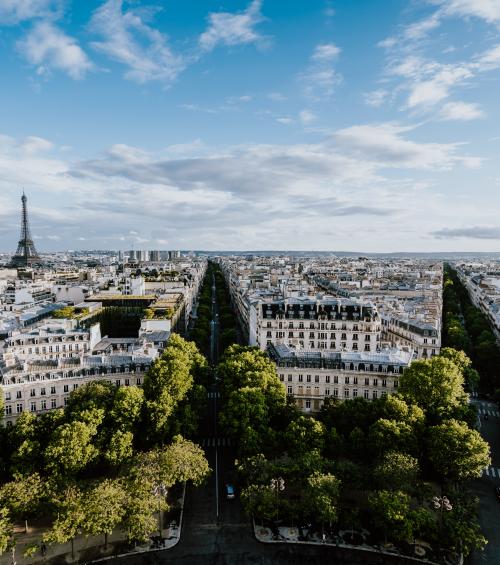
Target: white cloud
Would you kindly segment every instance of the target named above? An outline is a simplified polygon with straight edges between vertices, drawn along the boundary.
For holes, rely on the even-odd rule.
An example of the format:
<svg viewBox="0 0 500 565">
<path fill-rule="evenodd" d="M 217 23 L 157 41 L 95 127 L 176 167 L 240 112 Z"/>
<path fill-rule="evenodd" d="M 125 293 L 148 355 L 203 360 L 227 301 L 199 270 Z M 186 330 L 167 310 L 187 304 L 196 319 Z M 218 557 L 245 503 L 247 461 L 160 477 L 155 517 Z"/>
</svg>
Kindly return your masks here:
<svg viewBox="0 0 500 565">
<path fill-rule="evenodd" d="M 293 123 L 294 121 L 292 118 L 288 117 L 278 117 L 277 119 L 276 117 L 276 122 L 287 125 Z"/>
<path fill-rule="evenodd" d="M 307 69 L 303 73 L 299 74 L 298 79 L 302 83 L 304 94 L 308 97 L 317 100 L 330 98 L 333 94 L 337 86 L 342 83 L 342 77 L 335 69 L 332 65 L 334 59 L 336 59 L 341 50 L 333 44 L 319 44 L 314 50 L 310 58 L 310 63 Z"/>
<path fill-rule="evenodd" d="M 0 23 L 9 24 L 15 24 L 35 18 L 46 17 L 54 14 L 58 12 L 60 2 L 56 0 L 0 0 Z"/>
<path fill-rule="evenodd" d="M 267 96 L 269 99 L 274 101 L 279 102 L 287 100 L 287 97 L 281 93 L 279 92 L 272 92 L 267 95 Z"/>
<path fill-rule="evenodd" d="M 426 36 L 428 32 L 433 30 L 440 26 L 440 19 L 438 14 L 434 12 L 434 14 L 427 18 L 423 20 L 414 23 L 406 27 L 405 32 L 405 37 L 410 40 L 416 40 L 421 39 Z"/>
<path fill-rule="evenodd" d="M 341 49 L 332 43 L 326 43 L 317 45 L 312 55 L 312 59 L 316 61 L 330 61 L 337 58 L 341 51 Z"/>
<path fill-rule="evenodd" d="M 43 138 L 35 136 L 28 136 L 24 141 L 21 146 L 24 151 L 29 154 L 34 154 L 51 150 L 54 146 L 52 142 Z"/>
<path fill-rule="evenodd" d="M 447 16 L 470 17 L 476 17 L 484 20 L 489 23 L 496 24 L 500 24 L 500 2 L 497 0 L 431 0 L 432 3 L 440 5 L 440 9 L 441 13 Z"/>
<path fill-rule="evenodd" d="M 497 226 L 471 226 L 473 227 L 451 228 L 442 228 L 431 233 L 437 238 L 442 239 L 451 239 L 460 238 L 500 240 L 500 228 Z"/>
<path fill-rule="evenodd" d="M 500 67 L 500 44 L 495 46 L 478 57 L 476 64 L 480 71 L 485 71 L 494 70 Z"/>
<path fill-rule="evenodd" d="M 131 10 L 123 12 L 123 0 L 107 0 L 101 7 L 94 12 L 90 25 L 91 31 L 101 36 L 103 40 L 92 43 L 93 48 L 115 61 L 126 66 L 125 78 L 141 84 L 151 81 L 158 81 L 167 85 L 174 81 L 178 75 L 185 67 L 187 62 L 180 56 L 174 54 L 168 45 L 167 37 L 156 29 L 148 25 L 139 14 Z"/>
<path fill-rule="evenodd" d="M 54 70 L 60 70 L 66 72 L 72 79 L 82 79 L 93 67 L 90 60 L 74 38 L 67 35 L 53 24 L 47 21 L 43 21 L 36 24 L 24 39 L 18 42 L 18 49 L 30 63 L 37 66 L 37 73 L 42 76 Z"/>
<path fill-rule="evenodd" d="M 455 102 L 446 103 L 441 110 L 440 115 L 441 119 L 445 120 L 468 121 L 484 117 L 484 113 L 481 109 L 478 104 L 472 103 L 467 103 L 459 101 Z"/>
<path fill-rule="evenodd" d="M 253 44 L 264 45 L 267 39 L 256 31 L 255 27 L 264 20 L 261 12 L 262 0 L 253 0 L 246 10 L 240 13 L 220 12 L 210 13 L 208 17 L 209 24 L 207 29 L 199 38 L 199 42 L 200 48 L 204 51 L 211 51 L 219 45 L 234 46 L 255 43 Z"/>
<path fill-rule="evenodd" d="M 377 162 L 380 166 L 425 169 L 448 170 L 459 164 L 472 168 L 480 165 L 480 160 L 476 158 L 465 157 L 458 154 L 458 144 L 429 143 L 419 143 L 406 139 L 401 135 L 413 129 L 408 127 L 404 127 L 394 123 L 381 123 L 383 124 L 360 125 L 338 130 L 335 134 L 337 141 L 344 147 L 351 150 L 360 157 Z"/>
<path fill-rule="evenodd" d="M 317 120 L 317 117 L 311 110 L 305 109 L 299 113 L 299 118 L 302 123 L 306 125 L 310 124 Z"/>
<path fill-rule="evenodd" d="M 387 90 L 382 89 L 378 89 L 364 94 L 364 100 L 367 105 L 374 107 L 380 107 L 384 102 L 389 94 Z"/>
</svg>

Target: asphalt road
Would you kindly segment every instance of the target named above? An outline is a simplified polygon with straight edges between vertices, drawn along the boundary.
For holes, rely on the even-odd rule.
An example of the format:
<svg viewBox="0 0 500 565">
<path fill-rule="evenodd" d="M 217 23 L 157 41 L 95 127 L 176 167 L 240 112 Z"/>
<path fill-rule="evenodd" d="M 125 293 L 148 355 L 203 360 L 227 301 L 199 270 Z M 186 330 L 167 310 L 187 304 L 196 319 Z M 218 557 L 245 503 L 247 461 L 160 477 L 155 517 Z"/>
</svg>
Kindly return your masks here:
<svg viewBox="0 0 500 565">
<path fill-rule="evenodd" d="M 480 479 L 473 482 L 472 489 L 479 499 L 479 519 L 484 535 L 488 540 L 488 544 L 482 552 L 476 552 L 467 559 L 466 564 L 471 565 L 500 565 L 500 502 L 496 499 L 494 490 L 496 486 L 500 486 L 500 420 L 498 408 L 495 404 L 482 401 L 472 401 L 478 406 L 480 413 L 481 433 L 490 445 L 492 460 L 492 464 Z M 488 421 L 484 420 L 484 412 L 488 413 Z"/>
</svg>

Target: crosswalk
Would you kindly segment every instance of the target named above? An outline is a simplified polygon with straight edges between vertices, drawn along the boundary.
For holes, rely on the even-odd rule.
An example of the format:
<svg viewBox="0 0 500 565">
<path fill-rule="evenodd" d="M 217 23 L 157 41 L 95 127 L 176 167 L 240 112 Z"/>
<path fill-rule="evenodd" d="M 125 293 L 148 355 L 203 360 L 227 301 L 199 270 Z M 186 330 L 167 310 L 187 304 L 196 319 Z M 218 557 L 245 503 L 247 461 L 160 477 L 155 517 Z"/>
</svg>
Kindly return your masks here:
<svg viewBox="0 0 500 565">
<path fill-rule="evenodd" d="M 218 392 L 208 392 L 207 395 L 209 399 L 220 399 L 220 393 Z"/>
<path fill-rule="evenodd" d="M 500 468 L 495 467 L 491 466 L 489 466 L 485 468 L 483 472 L 483 476 L 486 476 L 494 478 L 500 478 Z"/>
<path fill-rule="evenodd" d="M 197 443 L 203 447 L 229 447 L 233 444 L 230 439 L 225 437 L 220 437 L 216 438 L 212 437 L 210 438 L 203 438 L 198 440 Z"/>
<path fill-rule="evenodd" d="M 500 411 L 497 409 L 489 409 L 481 407 L 478 411 L 479 414 L 482 415 L 488 414 L 490 416 L 500 417 Z"/>
</svg>

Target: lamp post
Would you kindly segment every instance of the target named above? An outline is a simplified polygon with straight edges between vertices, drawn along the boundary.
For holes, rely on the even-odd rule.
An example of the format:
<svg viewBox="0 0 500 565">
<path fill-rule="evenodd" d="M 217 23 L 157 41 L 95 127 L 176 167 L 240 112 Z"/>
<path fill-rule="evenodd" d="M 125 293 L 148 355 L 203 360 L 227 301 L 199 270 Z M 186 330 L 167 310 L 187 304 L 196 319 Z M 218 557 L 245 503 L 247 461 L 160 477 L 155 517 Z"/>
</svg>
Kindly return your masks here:
<svg viewBox="0 0 500 565">
<path fill-rule="evenodd" d="M 279 492 L 284 490 L 285 488 L 285 482 L 283 478 L 282 477 L 279 477 L 271 479 L 270 485 L 271 489 L 275 491 L 276 493 L 276 501 L 277 511 L 276 520 L 278 520 L 279 516 Z"/>
<path fill-rule="evenodd" d="M 443 516 L 443 511 L 451 511 L 453 507 L 448 498 L 445 496 L 440 497 L 434 496 L 432 499 L 433 506 L 436 511 L 439 511 L 439 524 L 440 522 L 439 531 L 439 538 L 441 539 L 442 532 Z"/>
<path fill-rule="evenodd" d="M 166 497 L 168 490 L 164 483 L 158 483 L 153 487 L 153 492 L 158 498 L 158 518 L 159 536 L 161 541 L 162 531 L 161 507 L 162 497 Z"/>
</svg>

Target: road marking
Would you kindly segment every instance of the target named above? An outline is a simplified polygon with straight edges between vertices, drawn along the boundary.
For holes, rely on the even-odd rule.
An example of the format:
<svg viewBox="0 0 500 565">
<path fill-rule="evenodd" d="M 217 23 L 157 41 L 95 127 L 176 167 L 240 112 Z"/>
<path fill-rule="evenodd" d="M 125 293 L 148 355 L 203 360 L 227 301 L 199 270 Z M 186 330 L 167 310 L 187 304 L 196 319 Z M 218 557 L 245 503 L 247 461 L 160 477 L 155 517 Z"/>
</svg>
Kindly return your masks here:
<svg viewBox="0 0 500 565">
<path fill-rule="evenodd" d="M 483 476 L 490 476 L 493 478 L 500 478 L 500 468 L 498 468 L 491 466 L 489 466 L 485 468 L 483 472 Z"/>
</svg>

